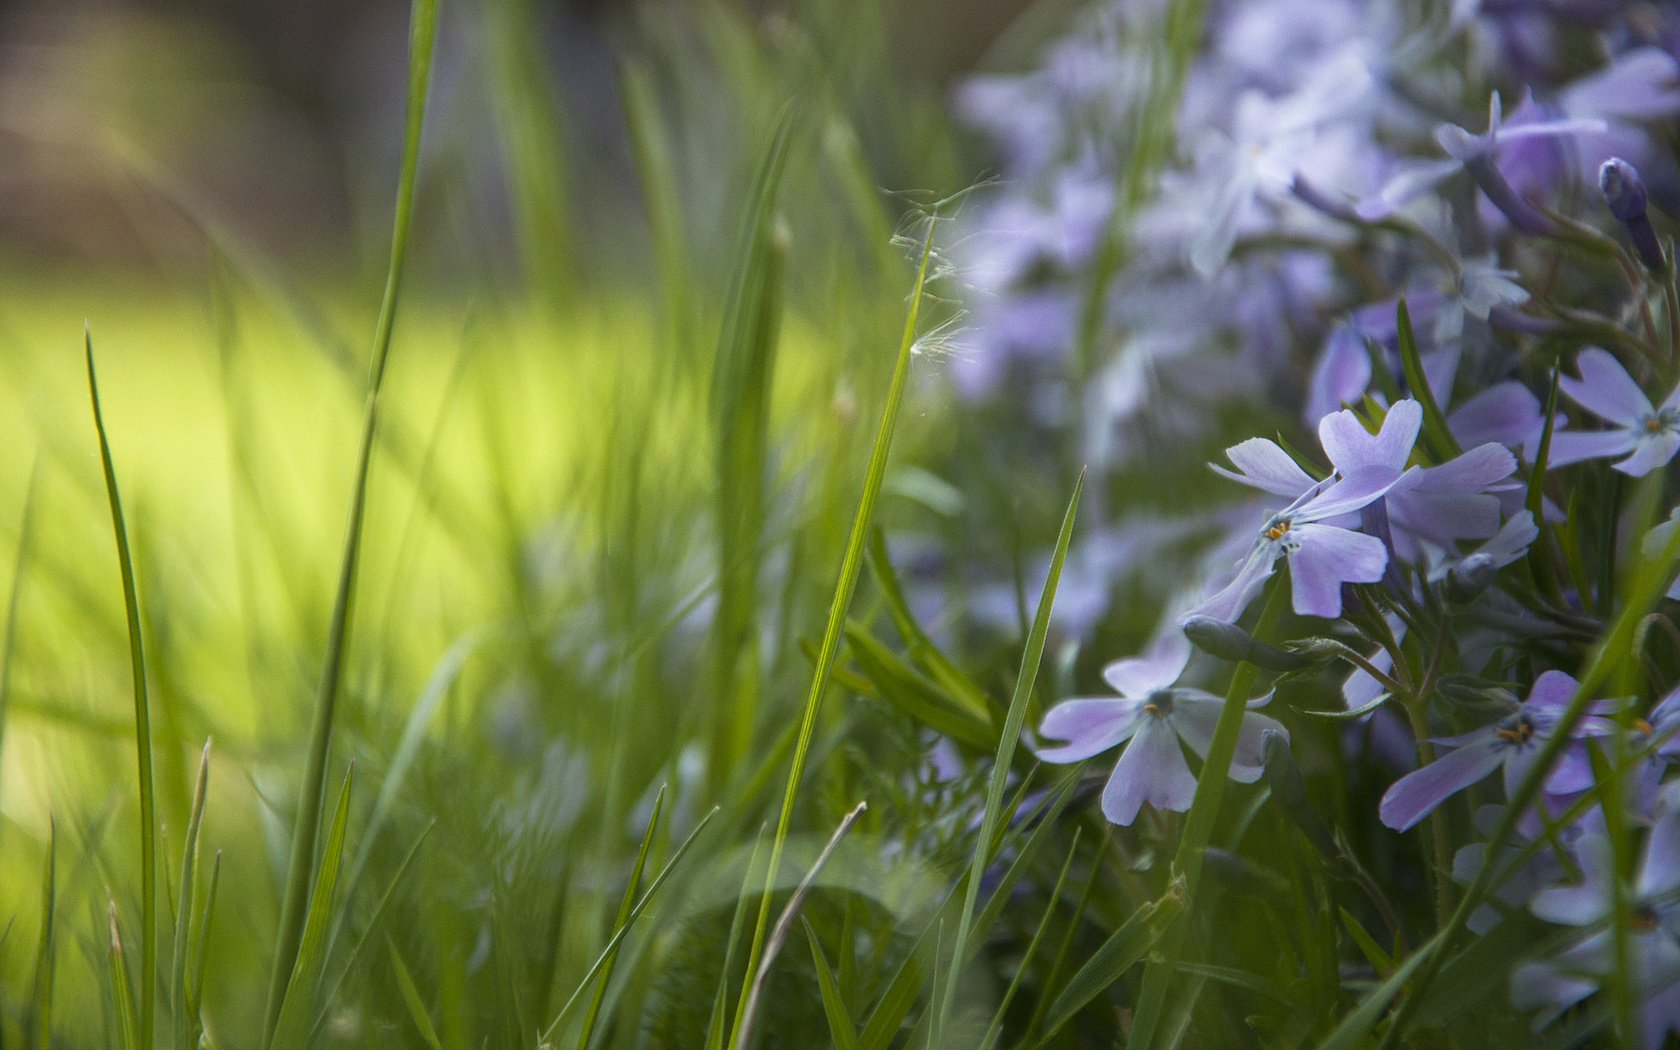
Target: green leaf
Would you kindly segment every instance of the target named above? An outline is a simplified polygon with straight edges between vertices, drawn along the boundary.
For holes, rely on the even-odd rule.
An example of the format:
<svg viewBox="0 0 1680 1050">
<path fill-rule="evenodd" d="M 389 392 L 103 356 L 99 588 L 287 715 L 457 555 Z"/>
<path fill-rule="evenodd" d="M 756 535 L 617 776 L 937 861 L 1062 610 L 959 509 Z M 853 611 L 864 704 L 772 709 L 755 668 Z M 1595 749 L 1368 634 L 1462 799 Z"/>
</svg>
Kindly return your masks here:
<svg viewBox="0 0 1680 1050">
<path fill-rule="evenodd" d="M 90 330 L 85 331 L 85 353 L 88 384 L 122 582 L 129 644 L 139 786 L 141 891 L 141 952 L 138 1033 L 139 1050 L 150 1050 L 153 1044 L 157 970 L 157 958 L 156 817 L 150 709 L 137 587 L 121 498 L 101 407 Z"/>
<path fill-rule="evenodd" d="M 1445 462 L 1461 454 L 1462 450 L 1451 432 L 1423 370 L 1406 302 L 1402 297 L 1397 306 L 1398 345 L 1403 368 L 1411 396 L 1419 402 L 1423 411 L 1423 439 L 1437 463 Z"/>
<path fill-rule="evenodd" d="M 282 1048 L 301 1047 L 307 1044 L 325 964 L 324 952 L 345 845 L 354 768 L 353 763 L 346 772 L 310 896 L 306 923 L 293 970 L 282 1002 L 272 1046 Z"/>
<path fill-rule="evenodd" d="M 120 927 L 116 905 L 114 899 L 109 902 L 109 949 L 110 975 L 113 999 L 123 1050 L 138 1050 L 141 1044 L 140 1020 L 136 1012 L 131 975 Z"/>
<path fill-rule="evenodd" d="M 400 993 L 412 1019 L 425 1044 L 433 1050 L 443 1050 L 441 1043 L 424 1000 L 416 986 L 409 970 L 391 939 L 387 935 L 386 942 L 388 952 L 398 983 Z"/>
<path fill-rule="evenodd" d="M 654 799 L 653 807 L 613 928 L 613 934 L 617 935 L 628 923 L 661 813 L 667 786 L 662 784 Z M 586 1050 L 601 1007 L 617 956 L 616 948 L 607 956 L 577 1044 L 580 1050 Z"/>
<path fill-rule="evenodd" d="M 1051 1006 L 1040 1046 L 1046 1045 L 1051 1037 L 1092 1001 L 1116 982 L 1154 946 L 1166 927 L 1184 907 L 1184 898 L 1176 891 L 1160 899 L 1140 906 L 1091 956 L 1062 989 Z"/>
<path fill-rule="evenodd" d="M 392 340 L 407 251 L 438 18 L 438 0 L 412 0 L 406 126 L 386 281 L 373 339 L 373 358 L 344 541 L 320 684 L 311 724 L 305 771 L 300 787 L 277 933 L 265 1019 L 265 1044 L 272 1042 L 298 957 L 309 905 L 309 893 L 324 802 L 329 754 L 354 602 L 374 439 L 378 429 L 380 394 Z"/>
<path fill-rule="evenodd" d="M 179 895 L 173 943 L 171 997 L 174 1016 L 175 1044 L 178 1050 L 195 1050 L 198 1044 L 201 1028 L 196 1012 L 189 1009 L 186 984 L 188 952 L 191 942 L 192 921 L 197 909 L 198 847 L 207 790 L 207 782 L 211 745 L 207 739 L 202 751 L 183 847 Z"/>
<path fill-rule="evenodd" d="M 33 1027 L 33 1045 L 39 1050 L 50 1050 L 57 932 L 56 919 L 56 862 L 57 840 L 56 822 L 50 822 L 47 851 L 42 878 L 42 899 L 41 928 L 36 955 L 30 1023 Z"/>
<path fill-rule="evenodd" d="M 856 1050 L 858 1045 L 857 1034 L 840 993 L 832 970 L 820 946 L 817 934 L 807 919 L 801 917 L 801 922 L 809 943 L 826 1017 L 828 1021 L 832 1045 L 838 1050 Z"/>
</svg>

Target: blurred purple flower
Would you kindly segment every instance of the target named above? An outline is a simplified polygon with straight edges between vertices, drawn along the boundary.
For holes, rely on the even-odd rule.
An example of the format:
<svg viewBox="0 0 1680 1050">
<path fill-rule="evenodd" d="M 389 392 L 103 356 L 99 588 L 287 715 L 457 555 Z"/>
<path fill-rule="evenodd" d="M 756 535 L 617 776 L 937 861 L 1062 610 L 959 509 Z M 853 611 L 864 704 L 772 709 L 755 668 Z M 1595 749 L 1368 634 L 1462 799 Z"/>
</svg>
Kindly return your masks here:
<svg viewBox="0 0 1680 1050">
<path fill-rule="evenodd" d="M 1612 467 L 1630 476 L 1641 477 L 1668 463 L 1680 449 L 1680 388 L 1675 389 L 1657 409 L 1612 354 L 1598 348 L 1588 348 L 1578 355 L 1576 364 L 1581 377 L 1562 376 L 1558 382 L 1563 393 L 1589 411 L 1616 425 L 1613 429 L 1593 432 L 1568 431 L 1553 433 L 1549 459 L 1551 465 L 1560 466 L 1590 459 L 1627 455 Z"/>
<path fill-rule="evenodd" d="M 1558 670 L 1541 674 L 1518 709 L 1503 720 L 1468 733 L 1435 741 L 1454 749 L 1394 783 L 1381 800 L 1378 815 L 1385 825 L 1400 832 L 1412 828 L 1450 796 L 1502 769 L 1508 797 L 1523 779 L 1579 685 L 1574 678 Z M 1560 794 L 1584 790 L 1594 782 L 1590 762 L 1580 746 L 1567 747 L 1545 782 L 1545 791 Z M 1612 706 L 1602 700 L 1591 705 L 1591 713 L 1571 733 L 1576 739 L 1613 732 L 1613 725 L 1599 716 Z"/>
<path fill-rule="evenodd" d="M 1048 711 L 1039 729 L 1042 736 L 1068 741 L 1065 745 L 1039 750 L 1038 757 L 1052 763 L 1078 762 L 1129 741 L 1103 791 L 1102 808 L 1107 819 L 1118 825 L 1131 825 L 1144 802 L 1158 809 L 1186 811 L 1193 800 L 1197 783 L 1182 752 L 1181 743 L 1205 758 L 1224 700 L 1201 690 L 1174 686 L 1188 661 L 1192 647 L 1180 630 L 1165 629 L 1145 656 L 1116 661 L 1103 670 L 1104 679 L 1120 696 L 1112 698 L 1077 698 L 1064 701 Z M 1267 730 L 1287 735 L 1283 725 L 1265 715 L 1245 713 L 1229 776 L 1239 782 L 1252 783 L 1262 776 L 1261 740 Z M 1249 704 L 1259 707 L 1267 698 Z"/>
</svg>

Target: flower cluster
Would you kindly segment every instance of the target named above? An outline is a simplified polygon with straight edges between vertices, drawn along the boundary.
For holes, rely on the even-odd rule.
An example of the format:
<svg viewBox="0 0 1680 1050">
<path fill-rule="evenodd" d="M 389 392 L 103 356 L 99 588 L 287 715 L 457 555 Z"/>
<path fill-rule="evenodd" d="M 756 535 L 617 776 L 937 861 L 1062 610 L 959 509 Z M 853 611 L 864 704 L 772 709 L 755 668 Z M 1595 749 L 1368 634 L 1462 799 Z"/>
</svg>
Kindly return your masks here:
<svg viewBox="0 0 1680 1050">
<path fill-rule="evenodd" d="M 1372 818 L 1396 834 L 1433 821 L 1431 869 L 1482 896 L 1471 925 L 1482 932 L 1522 915 L 1582 931 L 1513 968 L 1510 1001 L 1542 1027 L 1597 995 L 1615 973 L 1638 1005 L 1637 1030 L 1654 1047 L 1680 1025 L 1680 780 L 1667 780 L 1680 750 L 1680 659 L 1651 651 L 1657 623 L 1673 634 L 1677 498 L 1671 464 L 1680 448 L 1680 293 L 1662 212 L 1679 202 L 1680 14 L 1630 5 L 1454 4 L 1449 12 L 1396 3 L 1265 1 L 1211 5 L 1203 51 L 1184 60 L 1181 93 L 1167 92 L 1175 135 L 1158 171 L 1128 169 L 1135 134 L 1164 93 L 1125 49 L 1149 34 L 1152 5 L 1108 5 L 1056 47 L 1037 72 L 970 83 L 958 106 L 998 143 L 1005 180 L 972 210 L 954 254 L 975 295 L 972 343 L 955 364 L 961 392 L 1017 405 L 1027 425 L 1071 436 L 1068 451 L 1105 474 L 1196 467 L 1241 400 L 1258 391 L 1317 436 L 1318 460 L 1298 433 L 1230 445 L 1212 471 L 1258 497 L 1183 514 L 1179 556 L 1101 562 L 1175 609 L 1141 655 L 1103 671 L 1117 697 L 1067 699 L 1038 724 L 1041 759 L 1072 763 L 1124 746 L 1101 797 L 1109 821 L 1131 826 L 1143 805 L 1183 812 L 1198 794 L 1187 750 L 1205 762 L 1224 701 L 1194 686 L 1224 659 L 1244 659 L 1292 683 L 1278 708 L 1310 707 L 1332 661 L 1346 661 L 1340 697 L 1347 749 L 1388 779 Z M 1288 709 L 1275 717 L 1244 711 L 1226 777 L 1251 784 L 1268 768 L 1262 741 L 1287 739 Z M 1599 642 L 1633 636 L 1641 649 L 1608 653 Z"/>
</svg>

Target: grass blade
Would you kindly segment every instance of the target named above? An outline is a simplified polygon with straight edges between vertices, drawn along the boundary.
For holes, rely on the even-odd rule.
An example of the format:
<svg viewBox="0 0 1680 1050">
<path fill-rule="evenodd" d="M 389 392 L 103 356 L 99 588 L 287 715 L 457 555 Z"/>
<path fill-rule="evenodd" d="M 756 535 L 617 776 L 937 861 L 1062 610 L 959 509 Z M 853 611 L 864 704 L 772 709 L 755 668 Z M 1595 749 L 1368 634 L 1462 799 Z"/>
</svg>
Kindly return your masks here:
<svg viewBox="0 0 1680 1050">
<path fill-rule="evenodd" d="M 833 972 L 820 946 L 818 936 L 808 920 L 801 917 L 801 922 L 809 943 L 817 976 L 824 1009 L 829 1024 L 831 1040 L 836 1050 L 857 1050 L 857 1034 L 852 1024 Z"/>
<path fill-rule="evenodd" d="M 825 866 L 836 848 L 853 823 L 867 808 L 867 802 L 859 802 L 844 818 L 786 904 L 771 935 L 752 985 L 752 989 L 745 1006 L 745 1015 L 738 1023 L 739 1035 L 735 1050 L 746 1050 L 749 1043 L 756 1009 L 775 958 L 785 943 L 793 922 L 816 877 Z"/>
<path fill-rule="evenodd" d="M 353 763 L 345 774 L 337 805 L 310 896 L 307 920 L 296 958 L 296 962 L 281 1008 L 271 1045 L 281 1047 L 304 1046 L 307 1041 L 307 1023 L 311 1018 L 308 1008 L 317 996 L 325 960 L 324 951 L 344 849 L 354 771 Z"/>
<path fill-rule="evenodd" d="M 400 994 L 425 1044 L 433 1050 L 444 1050 L 423 998 L 420 994 L 407 966 L 388 935 L 386 941 L 389 956 L 398 982 Z"/>
<path fill-rule="evenodd" d="M 1185 906 L 1185 899 L 1175 891 L 1165 897 L 1140 906 L 1126 922 L 1107 939 L 1074 975 L 1052 1003 L 1041 1042 L 1041 1046 L 1081 1010 L 1116 981 L 1133 965 L 1141 960 Z"/>
<path fill-rule="evenodd" d="M 406 128 L 386 282 L 375 331 L 371 373 L 342 557 L 320 685 L 311 726 L 308 755 L 294 825 L 265 1018 L 265 1044 L 273 1038 L 303 935 L 325 791 L 326 771 L 353 602 L 374 436 L 377 430 L 379 395 L 389 354 L 412 217 L 418 161 L 437 26 L 438 0 L 413 0 L 410 38 Z"/>
<path fill-rule="evenodd" d="M 1023 979 L 1049 927 L 1076 855 L 1083 828 L 1076 828 L 1066 857 L 1048 897 L 1049 903 L 1015 970 L 1009 985 L 979 1045 L 980 1050 L 989 1050 L 1001 1035 L 1005 1018 Z"/>
<path fill-rule="evenodd" d="M 1403 297 L 1397 305 L 1397 326 L 1399 351 L 1405 377 L 1412 397 L 1419 401 L 1423 411 L 1423 438 L 1437 462 L 1444 462 L 1461 454 L 1462 450 L 1452 434 L 1422 366 L 1407 306 Z"/>
<path fill-rule="evenodd" d="M 695 827 L 653 879 L 648 888 L 638 899 L 623 924 L 619 927 L 549 1026 L 542 1034 L 541 1043 L 550 1044 L 556 1032 L 583 992 L 608 963 L 637 919 L 646 908 L 667 878 L 719 810 L 714 807 Z"/>
<path fill-rule="evenodd" d="M 615 934 L 627 924 L 634 904 L 666 795 L 667 785 L 662 785 L 656 795 L 650 817 L 614 925 Z M 615 948 L 608 956 L 589 1008 L 578 1043 L 579 1050 L 586 1050 L 612 975 L 617 953 Z"/>
<path fill-rule="evenodd" d="M 810 692 L 807 696 L 787 785 L 771 846 L 770 857 L 747 962 L 746 977 L 739 1001 L 744 1007 L 760 957 L 769 916 L 770 903 L 792 817 L 793 808 L 809 752 L 817 714 L 835 664 L 847 614 L 864 560 L 863 553 L 874 509 L 886 471 L 887 460 L 905 390 L 932 251 L 935 220 L 930 221 L 911 295 L 909 310 L 878 433 L 874 443 L 863 490 L 855 516 L 825 628 Z M 737 1010 L 736 1023 L 740 1022 L 741 1010 Z"/>
<path fill-rule="evenodd" d="M 3 645 L 0 649 L 0 772 L 3 772 L 3 764 L 5 733 L 12 691 L 12 672 L 19 627 L 19 606 L 25 569 L 28 564 L 34 541 L 38 461 L 32 467 L 24 498 L 17 551 L 14 560 L 11 588 L 7 603 L 7 617 Z"/>
<path fill-rule="evenodd" d="M 952 962 L 936 1014 L 935 1035 L 944 1030 L 949 1019 L 964 966 L 967 942 L 984 872 L 990 861 L 990 847 L 1000 816 L 1002 802 L 1029 701 L 1034 688 L 1045 645 L 1054 599 L 1073 531 L 1085 477 L 1082 471 L 1067 506 L 1027 643 L 991 772 L 979 835 L 954 936 Z"/>
<path fill-rule="evenodd" d="M 156 822 L 150 710 L 137 589 L 126 524 L 98 390 L 90 328 L 85 331 L 85 357 L 90 396 L 123 587 L 131 666 L 140 803 L 141 891 L 141 951 L 138 1030 L 139 1050 L 150 1050 L 153 1040 L 157 962 L 156 860 Z"/>
<path fill-rule="evenodd" d="M 139 1050 L 141 1037 L 140 1026 L 141 1022 L 136 1012 L 131 974 L 121 931 L 115 899 L 111 899 L 108 907 L 110 976 L 112 983 L 112 994 L 123 1050 Z"/>
<path fill-rule="evenodd" d="M 171 997 L 177 1050 L 190 1050 L 198 1044 L 198 1021 L 187 1010 L 186 984 L 187 953 L 196 901 L 198 868 L 197 849 L 206 797 L 211 744 L 207 739 L 202 751 L 183 848 L 178 905 L 173 943 Z"/>
</svg>

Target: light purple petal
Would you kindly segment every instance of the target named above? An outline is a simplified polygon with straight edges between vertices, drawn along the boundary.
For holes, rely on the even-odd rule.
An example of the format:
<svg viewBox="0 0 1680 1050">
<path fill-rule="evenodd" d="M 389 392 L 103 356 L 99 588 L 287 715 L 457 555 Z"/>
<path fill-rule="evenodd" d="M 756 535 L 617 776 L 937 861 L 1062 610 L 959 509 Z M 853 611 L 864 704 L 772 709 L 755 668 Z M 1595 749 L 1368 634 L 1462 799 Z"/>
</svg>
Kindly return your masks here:
<svg viewBox="0 0 1680 1050">
<path fill-rule="evenodd" d="M 1389 410 L 1378 433 L 1371 434 L 1351 411 L 1343 410 L 1329 414 L 1320 420 L 1318 429 L 1321 443 L 1335 468 L 1345 477 L 1372 467 L 1386 467 L 1397 475 L 1403 470 L 1415 444 L 1422 422 L 1421 406 L 1413 399 L 1397 401 Z"/>
<path fill-rule="evenodd" d="M 1226 454 L 1238 471 L 1234 472 L 1212 463 L 1212 469 L 1226 477 L 1262 490 L 1293 499 L 1314 486 L 1316 482 L 1276 442 L 1261 438 L 1251 438 L 1227 449 Z"/>
<path fill-rule="evenodd" d="M 1317 521 L 1335 517 L 1358 510 L 1384 495 L 1399 477 L 1397 473 L 1383 467 L 1366 468 L 1335 482 L 1298 508 L 1293 516 L 1298 521 Z"/>
<path fill-rule="evenodd" d="M 1260 543 L 1255 546 L 1234 577 L 1226 586 L 1186 613 L 1186 617 L 1200 615 L 1227 622 L 1234 622 L 1252 601 L 1273 573 L 1278 552 L 1272 544 Z"/>
<path fill-rule="evenodd" d="M 1309 385 L 1306 410 L 1307 421 L 1311 423 L 1340 408 L 1342 404 L 1358 402 L 1371 382 L 1372 368 L 1371 359 L 1358 332 L 1348 325 L 1342 325 L 1331 334 L 1315 366 Z"/>
<path fill-rule="evenodd" d="M 1387 551 L 1380 539 L 1327 525 L 1300 524 L 1292 530 L 1300 546 L 1289 555 L 1294 610 L 1299 614 L 1334 618 L 1341 614 L 1341 585 L 1346 582 L 1375 582 L 1381 579 L 1387 565 Z"/>
<path fill-rule="evenodd" d="M 1113 661 L 1102 670 L 1105 681 L 1121 695 L 1140 699 L 1155 691 L 1172 685 L 1183 672 L 1191 654 L 1191 642 L 1175 625 L 1159 634 L 1145 655 Z"/>
<path fill-rule="evenodd" d="M 1500 526 L 1501 505 L 1497 497 L 1489 494 L 1438 492 L 1416 490 L 1397 495 L 1391 493 L 1387 500 L 1391 525 L 1447 549 L 1460 539 L 1483 539 L 1495 535 Z"/>
<path fill-rule="evenodd" d="M 1379 806 L 1379 816 L 1383 824 L 1397 831 L 1406 831 L 1415 825 L 1453 794 L 1484 779 L 1502 764 L 1505 758 L 1504 742 L 1495 737 L 1485 742 L 1460 748 L 1409 774 L 1394 783 L 1383 796 Z"/>
<path fill-rule="evenodd" d="M 1540 675 L 1533 684 L 1525 700 L 1526 709 L 1553 716 L 1560 715 L 1567 707 L 1579 686 L 1579 682 L 1567 673 L 1556 670 L 1549 670 Z"/>
<path fill-rule="evenodd" d="M 1458 160 L 1450 159 L 1412 164 L 1403 169 L 1381 188 L 1375 197 L 1362 200 L 1356 204 L 1354 210 L 1361 219 L 1372 222 L 1380 221 L 1396 213 L 1413 200 L 1426 194 L 1462 168 Z"/>
<path fill-rule="evenodd" d="M 1654 410 L 1648 398 L 1612 354 L 1593 346 L 1584 350 L 1577 356 L 1576 363 L 1580 379 L 1565 375 L 1559 376 L 1559 386 L 1564 394 L 1598 416 L 1616 423 L 1631 425 L 1652 414 Z"/>
<path fill-rule="evenodd" d="M 1150 717 L 1140 729 L 1122 755 L 1103 792 L 1102 807 L 1104 814 L 1113 823 L 1126 826 L 1132 823 L 1143 803 L 1147 802 L 1156 808 L 1181 812 L 1189 809 L 1196 790 L 1196 782 L 1181 751 L 1176 734 L 1161 719 Z"/>
<path fill-rule="evenodd" d="M 1534 394 L 1521 384 L 1514 381 L 1504 381 L 1484 390 L 1467 400 L 1448 416 L 1448 427 L 1462 445 L 1475 445 L 1490 441 L 1510 445 L 1521 445 L 1538 437 L 1542 424 L 1540 403 Z"/>
<path fill-rule="evenodd" d="M 1637 880 L 1636 889 L 1641 896 L 1654 896 L 1669 893 L 1680 888 L 1680 812 L 1671 812 L 1659 819 L 1651 829 Z"/>
<path fill-rule="evenodd" d="M 1591 459 L 1611 457 L 1632 451 L 1639 443 L 1634 431 L 1620 429 L 1593 432 L 1569 431 L 1553 432 L 1548 452 L 1548 467 L 1559 467 Z"/>
<path fill-rule="evenodd" d="M 1045 761 L 1055 763 L 1077 762 L 1112 748 L 1125 740 L 1135 732 L 1143 704 L 1141 700 L 1102 698 L 1079 698 L 1062 701 L 1046 713 L 1039 730 L 1041 736 L 1068 741 L 1067 744 L 1038 751 L 1036 756 Z"/>
<path fill-rule="evenodd" d="M 1680 434 L 1665 430 L 1655 434 L 1638 436 L 1632 455 L 1612 465 L 1614 469 L 1633 477 L 1641 477 L 1667 464 L 1680 449 Z"/>
</svg>

